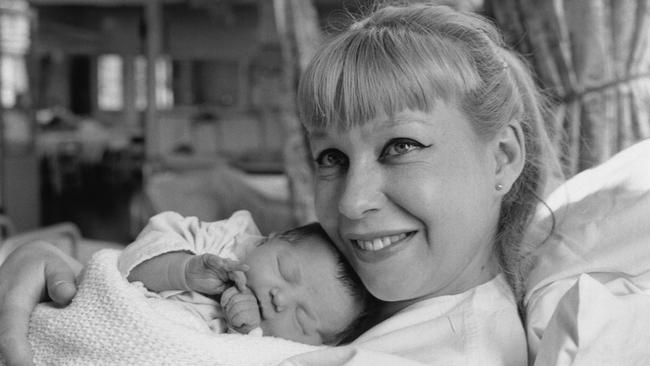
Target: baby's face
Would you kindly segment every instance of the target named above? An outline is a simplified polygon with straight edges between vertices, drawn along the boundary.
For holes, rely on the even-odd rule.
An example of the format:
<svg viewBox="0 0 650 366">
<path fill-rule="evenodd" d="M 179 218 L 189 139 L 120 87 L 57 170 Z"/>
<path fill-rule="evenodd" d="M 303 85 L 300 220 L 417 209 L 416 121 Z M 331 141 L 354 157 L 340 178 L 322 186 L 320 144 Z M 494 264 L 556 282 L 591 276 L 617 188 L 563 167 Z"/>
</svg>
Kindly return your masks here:
<svg viewBox="0 0 650 366">
<path fill-rule="evenodd" d="M 361 309 L 337 277 L 337 259 L 325 241 L 311 237 L 308 241 L 293 244 L 281 238 L 272 238 L 249 253 L 245 262 L 251 267 L 246 273 L 247 284 L 255 294 L 259 302 L 261 317 L 261 327 L 265 335 L 271 335 L 303 343 L 318 345 L 324 343 L 333 335 L 345 329 L 360 313 Z"/>
</svg>

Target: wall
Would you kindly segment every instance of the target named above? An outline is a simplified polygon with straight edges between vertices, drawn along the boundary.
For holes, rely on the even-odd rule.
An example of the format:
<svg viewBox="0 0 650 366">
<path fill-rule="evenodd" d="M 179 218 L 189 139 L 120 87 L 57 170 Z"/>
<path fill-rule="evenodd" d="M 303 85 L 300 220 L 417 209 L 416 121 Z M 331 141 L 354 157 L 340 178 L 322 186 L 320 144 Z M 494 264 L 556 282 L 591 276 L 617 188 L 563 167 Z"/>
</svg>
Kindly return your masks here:
<svg viewBox="0 0 650 366">
<path fill-rule="evenodd" d="M 167 5 L 165 9 L 165 17 L 164 24 L 166 41 L 162 48 L 174 58 L 183 59 L 221 59 L 238 60 L 248 57 L 257 48 L 257 12 L 255 6 L 239 6 L 234 8 L 230 25 L 221 15 L 210 15 L 210 12 L 202 8 L 194 8 L 183 5 Z"/>
</svg>

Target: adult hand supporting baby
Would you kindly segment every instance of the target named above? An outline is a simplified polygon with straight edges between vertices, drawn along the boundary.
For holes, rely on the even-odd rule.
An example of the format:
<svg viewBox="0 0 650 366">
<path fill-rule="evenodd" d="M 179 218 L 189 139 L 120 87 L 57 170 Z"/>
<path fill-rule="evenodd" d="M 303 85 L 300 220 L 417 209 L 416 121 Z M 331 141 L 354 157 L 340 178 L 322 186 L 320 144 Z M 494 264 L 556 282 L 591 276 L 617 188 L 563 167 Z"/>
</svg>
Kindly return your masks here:
<svg viewBox="0 0 650 366">
<path fill-rule="evenodd" d="M 32 353 L 27 338 L 29 319 L 32 311 L 39 302 L 50 299 L 61 305 L 67 305 L 76 292 L 75 277 L 80 272 L 82 265 L 49 243 L 41 241 L 24 245 L 14 251 L 0 267 L 0 352 L 9 366 L 32 365 Z"/>
</svg>

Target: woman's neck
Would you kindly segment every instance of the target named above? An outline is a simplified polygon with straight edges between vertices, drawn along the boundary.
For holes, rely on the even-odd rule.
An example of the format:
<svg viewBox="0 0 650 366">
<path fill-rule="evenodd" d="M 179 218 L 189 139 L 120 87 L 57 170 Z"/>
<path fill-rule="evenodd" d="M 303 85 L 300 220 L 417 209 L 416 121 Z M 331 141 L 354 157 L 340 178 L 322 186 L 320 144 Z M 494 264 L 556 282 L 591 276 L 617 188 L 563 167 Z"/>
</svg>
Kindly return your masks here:
<svg viewBox="0 0 650 366">
<path fill-rule="evenodd" d="M 486 283 L 490 281 L 496 277 L 500 271 L 498 266 L 494 260 L 490 260 L 486 265 L 481 268 L 480 276 L 478 276 L 471 283 L 467 283 L 453 289 L 444 289 L 431 294 L 421 296 L 416 298 L 390 302 L 380 301 L 380 309 L 376 314 L 374 320 L 378 323 L 389 318 L 404 309 L 414 304 L 431 298 L 445 296 L 453 296 L 470 290 Z"/>
</svg>

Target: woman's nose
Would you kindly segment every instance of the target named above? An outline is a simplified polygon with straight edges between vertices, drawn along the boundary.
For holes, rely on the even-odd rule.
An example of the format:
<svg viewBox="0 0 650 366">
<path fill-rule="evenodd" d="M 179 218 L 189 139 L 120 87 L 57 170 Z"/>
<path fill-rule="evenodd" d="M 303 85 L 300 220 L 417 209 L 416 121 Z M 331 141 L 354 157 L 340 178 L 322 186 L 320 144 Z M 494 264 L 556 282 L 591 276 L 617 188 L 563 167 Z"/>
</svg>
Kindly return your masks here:
<svg viewBox="0 0 650 366">
<path fill-rule="evenodd" d="M 363 218 L 368 213 L 380 209 L 383 198 L 381 174 L 377 171 L 377 167 L 367 167 L 363 169 L 349 169 L 338 205 L 338 209 L 340 213 L 349 219 L 356 220 Z"/>
</svg>

